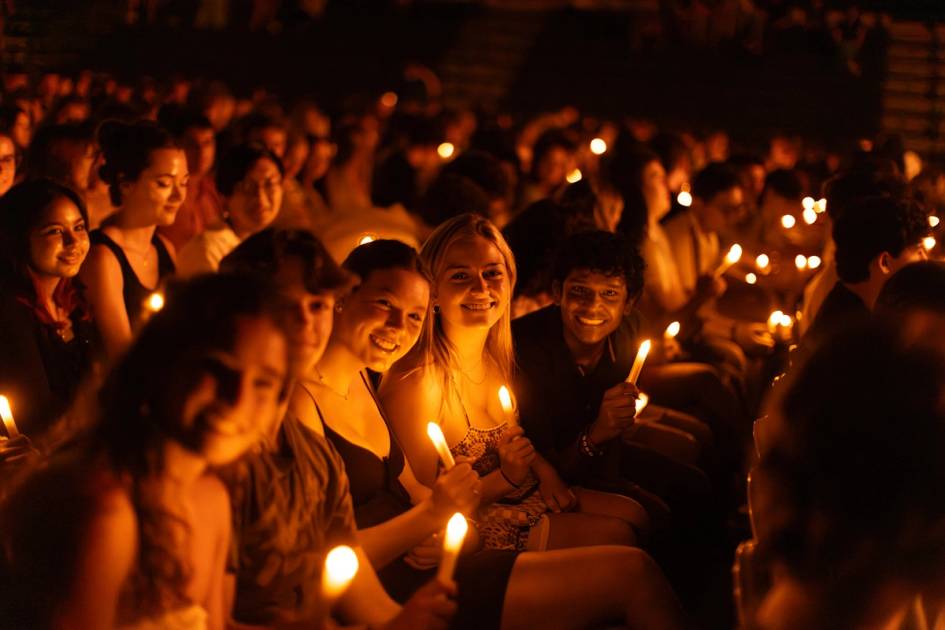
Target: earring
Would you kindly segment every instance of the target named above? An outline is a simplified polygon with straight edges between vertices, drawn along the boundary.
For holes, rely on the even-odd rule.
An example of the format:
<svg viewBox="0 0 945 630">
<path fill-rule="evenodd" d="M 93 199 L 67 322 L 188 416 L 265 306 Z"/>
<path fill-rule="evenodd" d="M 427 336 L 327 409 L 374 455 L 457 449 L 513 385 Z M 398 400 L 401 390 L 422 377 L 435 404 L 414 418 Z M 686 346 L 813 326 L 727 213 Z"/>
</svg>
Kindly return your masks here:
<svg viewBox="0 0 945 630">
<path fill-rule="evenodd" d="M 439 314 L 440 310 L 440 309 L 439 305 L 435 304 L 433 307 L 433 313 L 435 314 Z"/>
<path fill-rule="evenodd" d="M 343 305 L 340 303 L 336 303 L 334 307 L 334 311 L 338 313 L 342 312 L 343 308 Z"/>
</svg>

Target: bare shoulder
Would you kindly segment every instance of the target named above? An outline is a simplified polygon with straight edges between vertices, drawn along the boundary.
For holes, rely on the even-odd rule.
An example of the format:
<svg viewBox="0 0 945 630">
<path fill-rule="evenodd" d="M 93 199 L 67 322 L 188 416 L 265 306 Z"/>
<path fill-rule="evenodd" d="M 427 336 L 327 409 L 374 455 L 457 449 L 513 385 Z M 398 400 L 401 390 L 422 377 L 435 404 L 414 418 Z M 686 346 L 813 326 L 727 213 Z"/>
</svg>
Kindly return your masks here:
<svg viewBox="0 0 945 630">
<path fill-rule="evenodd" d="M 127 491 L 117 483 L 107 483 L 93 496 L 94 506 L 85 529 L 83 552 L 85 568 L 90 569 L 105 563 L 111 566 L 115 575 L 123 575 L 130 571 L 133 564 L 137 546 L 138 529 L 138 521 L 134 505 Z"/>
<path fill-rule="evenodd" d="M 93 244 L 90 248 L 89 252 L 82 269 L 96 276 L 106 275 L 109 276 L 121 276 L 121 268 L 118 260 L 115 255 L 107 246 L 100 244 Z"/>
<path fill-rule="evenodd" d="M 387 413 L 395 425 L 408 418 L 411 423 L 415 417 L 436 418 L 439 414 L 443 395 L 439 372 L 430 365 L 421 365 L 407 369 L 393 370 L 384 377 L 380 386 L 379 396 Z"/>
<path fill-rule="evenodd" d="M 230 505 L 229 495 L 225 485 L 216 474 L 205 474 L 194 484 L 193 495 L 196 504 L 205 514 L 212 514 L 215 520 L 219 520 L 229 523 Z"/>
</svg>

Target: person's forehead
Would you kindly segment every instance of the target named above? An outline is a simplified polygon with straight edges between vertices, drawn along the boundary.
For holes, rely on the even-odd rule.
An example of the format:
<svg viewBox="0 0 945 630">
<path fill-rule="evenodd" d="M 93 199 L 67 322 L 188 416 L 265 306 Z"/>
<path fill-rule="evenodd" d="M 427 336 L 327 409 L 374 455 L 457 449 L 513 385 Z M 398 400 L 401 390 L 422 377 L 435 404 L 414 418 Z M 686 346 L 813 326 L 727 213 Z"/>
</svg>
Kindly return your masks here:
<svg viewBox="0 0 945 630">
<path fill-rule="evenodd" d="M 594 284 L 607 286 L 624 288 L 626 285 L 626 281 L 622 274 L 618 273 L 608 274 L 602 271 L 584 268 L 580 268 L 571 271 L 564 282 L 572 284 Z"/>
</svg>

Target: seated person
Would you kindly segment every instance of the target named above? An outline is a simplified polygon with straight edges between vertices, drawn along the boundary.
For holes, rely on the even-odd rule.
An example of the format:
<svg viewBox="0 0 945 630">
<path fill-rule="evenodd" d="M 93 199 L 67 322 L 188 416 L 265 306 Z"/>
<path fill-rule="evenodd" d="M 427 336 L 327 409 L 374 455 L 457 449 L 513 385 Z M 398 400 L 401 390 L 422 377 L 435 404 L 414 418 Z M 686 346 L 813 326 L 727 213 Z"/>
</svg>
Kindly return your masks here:
<svg viewBox="0 0 945 630">
<path fill-rule="evenodd" d="M 0 530 L 3 542 L 0 611 L 5 622 L 24 628 L 203 628 L 221 630 L 226 622 L 223 579 L 230 537 L 230 505 L 225 488 L 209 468 L 235 461 L 262 437 L 256 425 L 271 424 L 286 386 L 287 342 L 269 310 L 269 287 L 243 278 L 213 275 L 170 291 L 165 309 L 153 316 L 108 378 L 100 393 L 101 408 L 88 430 L 23 479 L 0 508 Z"/>
<path fill-rule="evenodd" d="M 941 334 L 945 329 L 945 262 L 928 260 L 912 263 L 899 270 L 886 281 L 877 299 L 875 310 L 877 317 L 890 320 L 899 326 L 907 342 L 942 343 L 941 347 L 945 351 L 945 337 Z"/>
<path fill-rule="evenodd" d="M 74 280 L 90 248 L 85 204 L 73 190 L 46 178 L 16 185 L 0 201 L 0 248 L 5 253 L 0 268 L 0 345 L 3 349 L 3 359 L 0 363 L 0 393 L 9 398 L 19 430 L 30 437 L 36 437 L 67 410 L 81 382 L 91 376 L 98 347 L 97 337 L 83 293 Z"/>
<path fill-rule="evenodd" d="M 269 226 L 280 211 L 283 195 L 283 167 L 279 158 L 267 149 L 252 145 L 241 145 L 232 149 L 225 154 L 217 169 L 216 186 L 223 199 L 224 208 L 222 222 L 208 227 L 189 241 L 180 251 L 178 257 L 178 272 L 184 277 L 216 271 L 222 258 L 231 251 L 243 240 Z"/>
<path fill-rule="evenodd" d="M 839 218 L 833 229 L 833 239 L 836 245 L 835 261 L 839 279 L 823 303 L 814 321 L 804 338 L 803 348 L 808 348 L 821 342 L 835 331 L 868 319 L 881 289 L 888 277 L 907 264 L 926 258 L 926 251 L 921 240 L 929 233 L 928 215 L 926 210 L 914 202 L 887 196 L 866 199 L 851 206 Z"/>
<path fill-rule="evenodd" d="M 941 403 L 945 394 L 945 360 L 940 353 L 921 343 L 906 345 L 892 330 L 869 324 L 865 327 L 849 327 L 821 346 L 781 386 L 770 406 L 775 438 L 763 455 L 751 483 L 758 486 L 753 505 L 757 529 L 757 555 L 768 564 L 773 583 L 763 598 L 751 626 L 765 630 L 849 628 L 920 628 L 941 626 L 945 557 L 941 543 L 945 513 L 941 481 L 945 476 L 945 416 Z M 865 393 L 864 383 L 882 384 Z"/>
<path fill-rule="evenodd" d="M 362 549 L 358 546 L 348 481 L 340 456 L 320 435 L 306 427 L 288 407 L 288 398 L 273 422 L 261 428 L 266 436 L 262 449 L 222 472 L 233 501 L 233 549 L 227 575 L 227 593 L 233 620 L 242 624 L 266 625 L 319 623 L 323 612 L 320 589 L 323 558 L 330 547 L 342 543 L 354 546 L 360 558 L 360 569 L 347 593 L 338 603 L 337 614 L 348 621 L 411 628 L 443 627 L 456 608 L 446 596 L 454 590 L 435 581 L 427 584 L 402 610 L 384 591 Z M 316 238 L 307 232 L 268 229 L 249 238 L 221 261 L 221 270 L 271 279 L 278 291 L 284 327 L 288 330 L 290 382 L 288 396 L 298 395 L 299 379 L 309 373 L 324 350 L 331 332 L 335 295 L 349 283 Z"/>
</svg>

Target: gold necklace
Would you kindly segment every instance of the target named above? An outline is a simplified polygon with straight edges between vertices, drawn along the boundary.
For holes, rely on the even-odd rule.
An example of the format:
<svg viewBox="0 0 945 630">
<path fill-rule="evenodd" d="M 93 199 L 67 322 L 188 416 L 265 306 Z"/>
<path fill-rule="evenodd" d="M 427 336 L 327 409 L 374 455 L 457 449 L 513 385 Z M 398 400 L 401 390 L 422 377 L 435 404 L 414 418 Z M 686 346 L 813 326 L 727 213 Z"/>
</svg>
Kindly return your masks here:
<svg viewBox="0 0 945 630">
<path fill-rule="evenodd" d="M 347 401 L 350 393 L 350 386 L 348 392 L 342 393 L 336 389 L 329 383 L 326 380 L 324 376 L 315 365 L 315 371 L 317 375 L 319 383 L 326 388 L 336 395 Z"/>
</svg>

